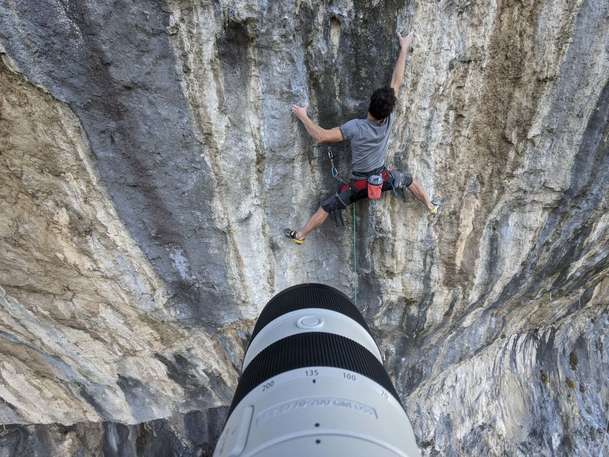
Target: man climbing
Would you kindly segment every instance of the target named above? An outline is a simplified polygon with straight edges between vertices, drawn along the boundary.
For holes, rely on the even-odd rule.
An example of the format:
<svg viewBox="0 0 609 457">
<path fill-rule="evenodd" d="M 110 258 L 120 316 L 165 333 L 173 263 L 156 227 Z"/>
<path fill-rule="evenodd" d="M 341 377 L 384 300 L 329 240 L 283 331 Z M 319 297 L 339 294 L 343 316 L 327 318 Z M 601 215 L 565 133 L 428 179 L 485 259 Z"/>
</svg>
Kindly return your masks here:
<svg viewBox="0 0 609 457">
<path fill-rule="evenodd" d="M 330 144 L 350 140 L 352 152 L 352 183 L 343 185 L 336 194 L 322 201 L 321 206 L 300 230 L 285 229 L 284 234 L 297 244 L 302 244 L 309 233 L 321 225 L 332 212 L 342 210 L 356 201 L 370 197 L 380 199 L 380 192 L 393 189 L 398 190 L 408 189 L 416 199 L 423 203 L 432 214 L 437 213 L 437 207 L 430 200 L 420 184 L 408 174 L 395 170 L 388 171 L 385 167 L 385 160 L 388 140 L 393 121 L 392 114 L 403 79 L 405 64 L 414 40 L 414 34 L 410 33 L 407 37 L 398 36 L 400 43 L 400 53 L 394 69 L 390 86 L 375 90 L 371 97 L 367 117 L 363 119 L 353 119 L 338 127 L 327 129 L 322 128 L 308 117 L 306 107 L 294 105 L 291 110 L 303 124 L 310 136 L 319 144 Z M 378 189 L 378 196 L 375 195 L 374 189 Z"/>
</svg>

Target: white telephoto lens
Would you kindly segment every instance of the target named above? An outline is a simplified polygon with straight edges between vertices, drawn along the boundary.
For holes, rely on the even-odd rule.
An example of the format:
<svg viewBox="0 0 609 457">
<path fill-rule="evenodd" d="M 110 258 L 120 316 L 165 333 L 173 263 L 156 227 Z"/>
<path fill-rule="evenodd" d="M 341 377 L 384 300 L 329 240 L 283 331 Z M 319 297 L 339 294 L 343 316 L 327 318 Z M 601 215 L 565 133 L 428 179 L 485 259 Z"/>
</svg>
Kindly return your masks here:
<svg viewBox="0 0 609 457">
<path fill-rule="evenodd" d="M 226 423 L 215 450 L 214 457 L 333 457 L 341 455 L 352 457 L 419 457 L 420 453 L 410 422 L 382 362 L 381 354 L 360 312 L 342 292 L 323 284 L 302 284 L 284 290 L 271 299 L 262 312 L 257 322 L 244 358 L 242 372 Z"/>
</svg>

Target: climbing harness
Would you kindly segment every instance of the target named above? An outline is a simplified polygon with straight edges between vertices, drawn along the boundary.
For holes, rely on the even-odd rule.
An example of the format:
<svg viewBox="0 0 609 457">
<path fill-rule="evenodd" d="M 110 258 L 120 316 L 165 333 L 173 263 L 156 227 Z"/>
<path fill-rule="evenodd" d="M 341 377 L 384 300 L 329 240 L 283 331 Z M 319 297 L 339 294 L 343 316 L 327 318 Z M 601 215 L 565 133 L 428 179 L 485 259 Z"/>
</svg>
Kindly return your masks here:
<svg viewBox="0 0 609 457">
<path fill-rule="evenodd" d="M 382 195 L 382 189 L 385 182 L 389 183 L 392 191 L 397 197 L 397 190 L 404 186 L 405 176 L 402 172 L 395 170 L 390 170 L 384 167 L 370 175 L 366 173 L 359 175 L 354 172 L 354 180 L 348 181 L 342 178 L 336 166 L 334 153 L 328 149 L 328 156 L 330 161 L 332 177 L 338 181 L 338 189 L 335 196 L 342 207 L 331 211 L 337 226 L 345 226 L 343 215 L 343 211 L 350 203 L 352 206 L 352 230 L 353 288 L 353 300 L 357 305 L 358 285 L 357 262 L 357 246 L 356 239 L 357 229 L 356 222 L 357 218 L 355 202 L 347 201 L 343 201 L 346 191 L 350 190 L 354 192 L 362 192 L 366 191 L 368 199 L 373 200 L 379 200 Z"/>
</svg>

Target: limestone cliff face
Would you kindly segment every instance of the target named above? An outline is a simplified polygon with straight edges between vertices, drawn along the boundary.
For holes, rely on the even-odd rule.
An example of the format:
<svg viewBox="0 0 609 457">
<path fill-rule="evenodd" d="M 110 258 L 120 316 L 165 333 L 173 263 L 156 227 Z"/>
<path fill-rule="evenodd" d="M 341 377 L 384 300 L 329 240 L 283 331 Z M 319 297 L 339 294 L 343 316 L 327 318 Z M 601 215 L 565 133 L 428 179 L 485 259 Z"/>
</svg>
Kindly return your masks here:
<svg viewBox="0 0 609 457">
<path fill-rule="evenodd" d="M 594 456 L 609 452 L 609 213 L 609 3 L 605 0 L 403 2 L 399 1 L 135 1 L 4 0 L 0 5 L 0 326 L 0 420 L 6 426 L 0 436 L 3 456 L 206 455 L 213 446 L 235 383 L 244 341 L 259 310 L 275 291 L 305 280 L 329 283 L 354 296 L 377 334 L 425 455 Z M 415 50 L 408 63 L 387 162 L 410 170 L 442 205 L 440 216 L 430 219 L 420 205 L 387 194 L 381 202 L 359 203 L 343 229 L 329 222 L 300 248 L 285 243 L 280 229 L 302 224 L 323 195 L 334 191 L 325 146 L 314 146 L 289 111 L 291 103 L 308 103 L 313 117 L 328 128 L 365 113 L 371 90 L 388 82 L 397 50 L 395 32 L 417 31 Z M 344 175 L 349 171 L 348 146 L 332 146 Z"/>
</svg>

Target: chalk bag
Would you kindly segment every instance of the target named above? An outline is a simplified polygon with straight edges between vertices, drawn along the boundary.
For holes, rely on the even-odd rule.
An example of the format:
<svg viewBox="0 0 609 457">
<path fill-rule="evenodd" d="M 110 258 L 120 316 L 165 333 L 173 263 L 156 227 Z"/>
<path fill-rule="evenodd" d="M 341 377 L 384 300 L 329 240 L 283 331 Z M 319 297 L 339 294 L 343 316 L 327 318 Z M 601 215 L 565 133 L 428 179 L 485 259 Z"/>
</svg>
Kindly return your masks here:
<svg viewBox="0 0 609 457">
<path fill-rule="evenodd" d="M 372 175 L 368 177 L 367 192 L 368 190 L 368 198 L 371 200 L 377 200 L 381 198 L 382 193 L 383 181 L 383 177 L 380 175 Z"/>
</svg>

